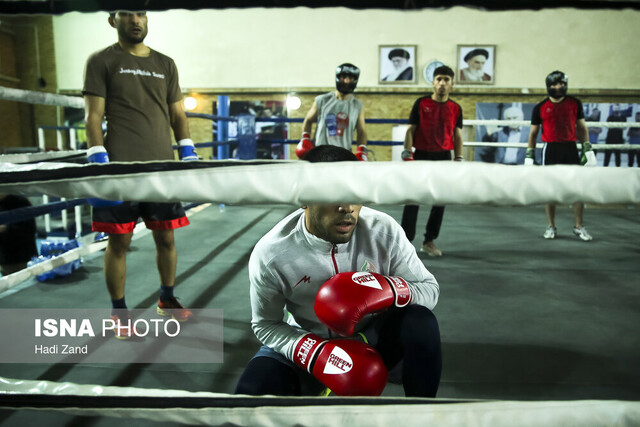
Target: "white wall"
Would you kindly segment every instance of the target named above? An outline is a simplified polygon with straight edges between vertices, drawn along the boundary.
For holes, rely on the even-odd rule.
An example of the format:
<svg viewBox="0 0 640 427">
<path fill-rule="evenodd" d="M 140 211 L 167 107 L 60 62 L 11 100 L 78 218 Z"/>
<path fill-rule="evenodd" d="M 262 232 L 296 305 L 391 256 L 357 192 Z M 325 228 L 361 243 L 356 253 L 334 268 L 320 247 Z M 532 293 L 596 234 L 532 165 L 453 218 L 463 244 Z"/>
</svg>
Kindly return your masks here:
<svg viewBox="0 0 640 427">
<path fill-rule="evenodd" d="M 180 71 L 181 87 L 186 88 L 288 88 L 333 86 L 333 68 L 341 62 L 352 62 L 362 69 L 359 87 L 377 87 L 378 44 L 416 44 L 419 73 L 430 59 L 436 58 L 456 68 L 456 44 L 497 44 L 495 87 L 542 87 L 545 75 L 557 68 L 570 75 L 570 86 L 574 88 L 640 89 L 640 12 L 631 10 L 602 10 L 548 9 L 541 11 L 488 12 L 457 7 L 445 10 L 397 11 L 379 10 L 352 10 L 344 8 L 309 9 L 240 9 L 149 12 L 149 34 L 145 42 L 150 46 L 174 58 Z M 89 54 L 117 41 L 116 31 L 107 24 L 107 13 L 70 13 L 53 18 L 59 89 L 76 90 L 81 89 L 84 63 Z M 420 76 L 418 86 L 427 86 Z"/>
</svg>

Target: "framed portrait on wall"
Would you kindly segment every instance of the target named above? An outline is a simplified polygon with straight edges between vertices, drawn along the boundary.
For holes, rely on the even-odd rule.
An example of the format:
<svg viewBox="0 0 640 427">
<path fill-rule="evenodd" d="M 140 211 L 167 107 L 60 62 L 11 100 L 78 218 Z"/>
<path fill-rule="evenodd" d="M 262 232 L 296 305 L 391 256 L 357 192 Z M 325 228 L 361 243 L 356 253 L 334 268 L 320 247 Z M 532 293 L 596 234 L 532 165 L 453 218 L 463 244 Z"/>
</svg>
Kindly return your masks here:
<svg viewBox="0 0 640 427">
<path fill-rule="evenodd" d="M 456 83 L 461 84 L 485 84 L 490 85 L 495 83 L 495 69 L 496 49 L 496 45 L 457 45 L 457 58 Z"/>
<path fill-rule="evenodd" d="M 379 45 L 379 83 L 384 84 L 413 84 L 417 83 L 416 63 L 416 45 Z"/>
</svg>

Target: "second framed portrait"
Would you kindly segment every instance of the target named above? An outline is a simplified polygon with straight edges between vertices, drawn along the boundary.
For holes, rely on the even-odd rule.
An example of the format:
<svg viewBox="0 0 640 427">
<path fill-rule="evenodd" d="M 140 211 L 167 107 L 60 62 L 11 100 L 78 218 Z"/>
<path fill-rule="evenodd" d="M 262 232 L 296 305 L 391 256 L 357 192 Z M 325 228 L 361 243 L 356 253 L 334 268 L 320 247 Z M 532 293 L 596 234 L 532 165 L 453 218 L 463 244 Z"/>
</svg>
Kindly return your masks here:
<svg viewBox="0 0 640 427">
<path fill-rule="evenodd" d="M 379 45 L 379 83 L 386 84 L 413 84 L 417 82 L 416 63 L 416 45 Z"/>
<path fill-rule="evenodd" d="M 457 59 L 456 82 L 460 84 L 488 84 L 490 85 L 495 83 L 495 71 L 496 49 L 496 45 L 458 45 L 457 50 Z"/>
</svg>

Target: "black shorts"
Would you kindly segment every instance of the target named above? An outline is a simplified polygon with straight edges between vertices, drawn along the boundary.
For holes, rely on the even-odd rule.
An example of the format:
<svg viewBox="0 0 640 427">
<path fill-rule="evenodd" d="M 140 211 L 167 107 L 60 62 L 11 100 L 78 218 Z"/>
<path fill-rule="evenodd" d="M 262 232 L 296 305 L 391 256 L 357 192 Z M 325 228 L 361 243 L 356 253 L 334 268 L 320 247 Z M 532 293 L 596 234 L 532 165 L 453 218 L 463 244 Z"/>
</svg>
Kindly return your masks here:
<svg viewBox="0 0 640 427">
<path fill-rule="evenodd" d="M 452 152 L 447 150 L 443 151 L 425 151 L 416 149 L 414 152 L 414 159 L 417 160 L 443 161 L 448 161 L 452 160 Z"/>
<path fill-rule="evenodd" d="M 572 165 L 580 165 L 580 156 L 575 142 L 561 142 L 563 143 L 554 142 L 552 143 L 545 143 L 543 149 L 543 165 L 553 165 L 557 164 Z"/>
<path fill-rule="evenodd" d="M 190 224 L 180 203 L 127 202 L 123 202 L 121 205 L 110 207 L 93 208 L 92 231 L 103 232 L 111 234 L 124 234 L 132 232 L 139 218 L 143 219 L 148 229 L 153 230 L 170 230 L 185 226 Z"/>
</svg>

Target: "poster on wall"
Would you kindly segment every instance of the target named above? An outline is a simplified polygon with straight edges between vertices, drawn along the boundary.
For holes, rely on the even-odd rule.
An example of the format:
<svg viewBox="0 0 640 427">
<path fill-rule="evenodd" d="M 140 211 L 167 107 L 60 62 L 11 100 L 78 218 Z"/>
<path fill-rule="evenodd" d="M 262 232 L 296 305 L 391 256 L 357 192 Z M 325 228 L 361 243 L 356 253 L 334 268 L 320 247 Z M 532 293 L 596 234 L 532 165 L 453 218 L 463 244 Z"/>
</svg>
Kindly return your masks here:
<svg viewBox="0 0 640 427">
<path fill-rule="evenodd" d="M 609 150 L 599 153 L 595 144 L 626 144 L 640 146 L 640 127 L 608 128 L 589 126 L 588 122 L 596 121 L 618 123 L 640 122 L 640 104 L 614 103 L 584 103 L 583 107 L 589 133 L 589 140 L 594 146 L 594 151 L 596 151 L 599 165 L 608 166 L 640 166 L 640 150 Z"/>
<path fill-rule="evenodd" d="M 496 45 L 457 45 L 457 59 L 456 82 L 459 84 L 484 84 L 491 85 L 495 83 L 495 71 L 496 49 Z"/>
<path fill-rule="evenodd" d="M 589 134 L 589 139 L 592 144 L 597 157 L 599 166 L 619 166 L 623 167 L 640 166 L 640 150 L 598 150 L 597 145 L 616 144 L 627 144 L 631 146 L 640 147 L 640 127 L 608 128 L 593 126 L 589 126 L 589 122 L 607 122 L 640 123 L 640 104 L 602 103 L 584 103 L 583 108 Z M 500 143 L 495 146 L 475 147 L 474 154 L 474 161 L 478 161 L 516 165 L 523 164 L 527 148 L 509 147 L 499 147 L 504 143 L 527 143 L 531 126 L 514 125 L 508 126 L 483 125 L 475 127 L 475 140 L 479 142 Z M 506 120 L 517 121 L 521 120 L 530 121 L 535 103 L 476 103 L 476 118 L 483 120 Z M 537 148 L 535 158 L 537 165 L 542 163 L 541 150 Z M 538 142 L 541 142 L 541 131 L 538 136 Z"/>
<path fill-rule="evenodd" d="M 415 72 L 416 62 L 416 45 L 381 45 L 379 48 L 379 83 L 386 84 L 413 84 L 417 82 L 417 73 Z"/>
<path fill-rule="evenodd" d="M 289 150 L 286 150 L 283 141 L 288 138 L 289 129 L 287 123 L 279 122 L 271 122 L 267 119 L 274 118 L 280 119 L 287 116 L 285 103 L 281 101 L 271 100 L 256 100 L 252 101 L 231 101 L 230 106 L 230 115 L 235 116 L 246 114 L 252 115 L 256 118 L 255 123 L 256 145 L 256 159 L 289 159 Z M 229 124 L 229 137 L 233 139 L 238 137 L 237 121 L 231 121 Z M 237 158 L 237 144 L 231 143 L 231 158 Z"/>
<path fill-rule="evenodd" d="M 530 103 L 476 103 L 476 118 L 483 120 L 504 120 L 517 121 L 530 120 L 533 108 L 536 104 Z M 515 125 L 503 126 L 490 125 L 484 126 L 476 126 L 476 141 L 494 143 L 528 143 L 530 126 Z M 491 163 L 498 163 L 515 165 L 524 163 L 526 148 L 491 146 L 475 147 L 474 160 Z M 541 149 L 536 149 L 536 163 L 541 164 Z"/>
</svg>

